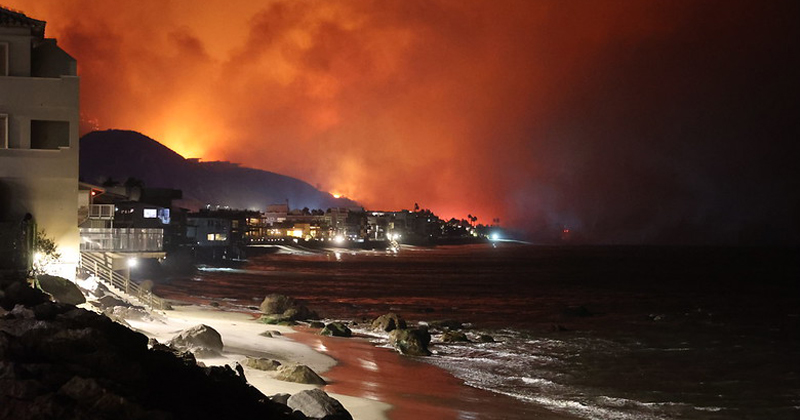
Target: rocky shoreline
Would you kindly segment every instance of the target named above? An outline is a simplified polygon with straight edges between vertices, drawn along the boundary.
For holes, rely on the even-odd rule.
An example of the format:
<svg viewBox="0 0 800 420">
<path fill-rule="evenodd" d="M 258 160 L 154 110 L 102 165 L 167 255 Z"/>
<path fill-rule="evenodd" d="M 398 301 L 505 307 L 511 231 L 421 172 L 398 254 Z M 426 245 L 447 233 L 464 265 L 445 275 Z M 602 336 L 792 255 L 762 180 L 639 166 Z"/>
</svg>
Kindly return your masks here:
<svg viewBox="0 0 800 420">
<path fill-rule="evenodd" d="M 52 297 L 29 285 L 24 277 L 5 275 L 0 282 L 0 418 L 17 419 L 174 419 L 191 418 L 196 419 L 245 418 L 349 420 L 353 418 L 339 402 L 318 389 L 306 389 L 290 394 L 282 393 L 269 397 L 248 383 L 241 365 L 205 366 L 198 358 L 219 356 L 223 349 L 222 338 L 213 328 L 201 325 L 183 331 L 164 344 L 97 313 L 70 304 L 51 301 Z M 306 376 L 310 369 L 287 364 L 283 370 L 285 381 L 312 383 Z M 110 310 L 110 314 L 125 312 Z"/>
<path fill-rule="evenodd" d="M 438 342 L 445 343 L 463 342 L 468 343 L 474 340 L 478 342 L 493 342 L 494 338 L 488 335 L 477 335 L 471 339 L 465 331 L 467 326 L 459 321 L 451 320 L 444 320 L 423 322 L 413 328 L 400 316 L 392 312 L 379 316 L 374 319 L 364 319 L 360 322 L 352 321 L 345 322 L 337 321 L 326 323 L 316 320 L 319 316 L 303 304 L 290 297 L 278 294 L 271 294 L 266 297 L 259 308 L 262 313 L 261 321 L 269 324 L 296 325 L 298 321 L 306 321 L 310 329 L 315 330 L 321 335 L 347 338 L 353 336 L 353 327 L 368 334 L 386 336 L 389 345 L 402 354 L 410 356 L 429 356 L 433 354 L 429 348 L 433 337 L 432 332 L 437 334 Z"/>
<path fill-rule="evenodd" d="M 105 293 L 84 293 L 101 314 L 74 306 L 78 301 L 73 290 L 65 290 L 63 282 L 47 279 L 49 283 L 58 285 L 56 298 L 30 286 L 25 278 L 4 276 L 0 289 L 0 418 L 29 419 L 58 418 L 146 418 L 151 419 L 236 417 L 254 415 L 268 418 L 345 420 L 354 418 L 341 403 L 318 388 L 327 384 L 326 380 L 311 368 L 292 359 L 297 357 L 287 353 L 280 359 L 247 355 L 241 344 L 223 344 L 223 336 L 213 328 L 201 323 L 165 335 L 156 333 L 160 317 Z M 389 313 L 372 320 L 324 323 L 318 320 L 318 315 L 290 297 L 269 294 L 260 305 L 261 319 L 252 325 L 307 325 L 309 333 L 335 337 L 351 337 L 355 328 L 363 336 L 372 334 L 383 338 L 401 354 L 413 356 L 430 356 L 431 332 L 437 333 L 437 342 L 469 341 L 459 322 L 441 321 L 411 327 L 398 315 Z M 279 337 L 280 331 L 266 330 L 244 340 L 250 342 Z M 277 390 L 274 383 L 264 387 L 265 381 L 304 384 L 300 387 L 288 385 L 271 394 L 264 389 Z M 242 356 L 234 356 L 231 347 L 237 347 Z"/>
<path fill-rule="evenodd" d="M 112 321 L 107 317 L 67 304 L 51 302 L 48 295 L 26 285 L 24 279 L 3 277 L 0 316 L 0 417 L 19 420 L 52 418 L 69 419 L 109 418 L 126 419 L 169 419 L 180 418 L 213 419 L 225 418 L 231 414 L 281 419 L 292 419 L 291 410 L 266 398 L 229 367 L 200 367 L 191 353 L 177 352 L 159 347 L 149 348 L 147 337 Z"/>
</svg>

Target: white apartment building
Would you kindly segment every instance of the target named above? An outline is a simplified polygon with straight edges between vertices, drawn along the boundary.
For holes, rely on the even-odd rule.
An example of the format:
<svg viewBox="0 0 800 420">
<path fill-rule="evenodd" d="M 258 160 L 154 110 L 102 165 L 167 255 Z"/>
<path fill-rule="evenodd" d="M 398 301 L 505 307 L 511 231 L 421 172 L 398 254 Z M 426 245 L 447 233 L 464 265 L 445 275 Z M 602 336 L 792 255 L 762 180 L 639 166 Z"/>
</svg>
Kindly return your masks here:
<svg viewBox="0 0 800 420">
<path fill-rule="evenodd" d="M 23 219 L 29 214 L 39 230 L 44 230 L 56 243 L 61 256 L 61 263 L 47 271 L 73 280 L 79 259 L 78 204 L 79 114 L 79 81 L 75 59 L 58 47 L 55 40 L 44 37 L 45 22 L 30 18 L 21 13 L 0 7 L 0 229 L 6 240 L 13 237 Z"/>
</svg>

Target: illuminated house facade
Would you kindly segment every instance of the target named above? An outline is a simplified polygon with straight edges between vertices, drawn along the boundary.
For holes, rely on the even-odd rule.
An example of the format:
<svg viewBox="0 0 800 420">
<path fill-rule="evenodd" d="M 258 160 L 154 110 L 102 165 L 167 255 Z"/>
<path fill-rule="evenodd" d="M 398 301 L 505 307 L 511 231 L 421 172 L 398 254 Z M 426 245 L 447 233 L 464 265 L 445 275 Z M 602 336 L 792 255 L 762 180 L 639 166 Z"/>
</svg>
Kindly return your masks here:
<svg viewBox="0 0 800 420">
<path fill-rule="evenodd" d="M 9 238 L 0 238 L 0 241 L 11 243 L 19 233 L 21 220 L 27 219 L 56 243 L 61 256 L 61 263 L 47 271 L 72 279 L 79 260 L 78 204 L 79 86 L 76 61 L 57 46 L 56 40 L 44 38 L 45 22 L 29 18 L 23 14 L 0 7 L 0 225 L 0 230 Z M 0 253 L 8 256 L 13 251 L 5 248 Z M 0 256 L 0 264 L 13 259 Z"/>
</svg>

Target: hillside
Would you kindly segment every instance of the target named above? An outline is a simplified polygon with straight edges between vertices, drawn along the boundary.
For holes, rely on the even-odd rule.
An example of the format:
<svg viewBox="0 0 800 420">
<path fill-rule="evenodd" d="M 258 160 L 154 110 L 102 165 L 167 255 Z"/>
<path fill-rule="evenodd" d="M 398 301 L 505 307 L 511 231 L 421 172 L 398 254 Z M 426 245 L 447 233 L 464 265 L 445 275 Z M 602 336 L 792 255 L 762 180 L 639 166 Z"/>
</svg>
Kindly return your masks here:
<svg viewBox="0 0 800 420">
<path fill-rule="evenodd" d="M 199 162 L 195 160 L 188 160 L 149 137 L 133 131 L 109 130 L 89 133 L 80 139 L 80 176 L 83 181 L 99 185 L 109 178 L 122 182 L 131 177 L 141 179 L 147 187 L 171 188 L 183 190 L 183 205 L 192 209 L 208 204 L 228 206 L 232 208 L 263 210 L 270 204 L 289 202 L 291 208 L 311 208 L 350 207 L 358 204 L 350 200 L 335 198 L 328 193 L 320 191 L 304 181 L 276 173 L 244 167 L 228 162 Z"/>
</svg>

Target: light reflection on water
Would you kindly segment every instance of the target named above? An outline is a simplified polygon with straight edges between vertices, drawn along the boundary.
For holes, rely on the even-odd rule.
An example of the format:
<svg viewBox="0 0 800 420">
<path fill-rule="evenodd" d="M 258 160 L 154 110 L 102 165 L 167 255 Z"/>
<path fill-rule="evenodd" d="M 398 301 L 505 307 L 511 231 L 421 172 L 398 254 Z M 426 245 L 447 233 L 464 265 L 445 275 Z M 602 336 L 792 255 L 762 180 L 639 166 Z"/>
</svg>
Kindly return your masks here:
<svg viewBox="0 0 800 420">
<path fill-rule="evenodd" d="M 448 370 L 472 386 L 487 389 L 582 418 L 659 418 L 718 419 L 736 417 L 787 419 L 796 417 L 800 400 L 798 381 L 798 296 L 787 286 L 798 277 L 796 262 L 780 255 L 730 250 L 665 248 L 617 248 L 559 249 L 500 246 L 496 248 L 466 247 L 404 252 L 391 257 L 345 253 L 312 256 L 270 255 L 257 258 L 241 269 L 200 271 L 193 277 L 158 285 L 156 292 L 171 297 L 185 296 L 187 292 L 229 307 L 254 308 L 267 293 L 282 293 L 305 301 L 313 309 L 331 319 L 368 319 L 392 310 L 413 321 L 452 319 L 475 324 L 476 333 L 493 335 L 498 344 L 435 345 L 436 356 L 428 360 Z M 587 316 L 570 308 L 587 307 Z"/>
</svg>

